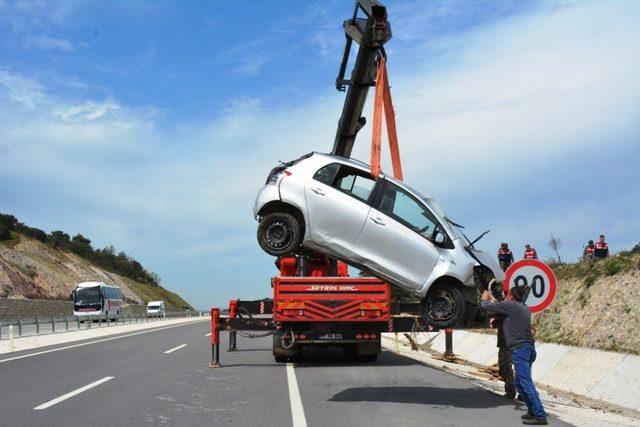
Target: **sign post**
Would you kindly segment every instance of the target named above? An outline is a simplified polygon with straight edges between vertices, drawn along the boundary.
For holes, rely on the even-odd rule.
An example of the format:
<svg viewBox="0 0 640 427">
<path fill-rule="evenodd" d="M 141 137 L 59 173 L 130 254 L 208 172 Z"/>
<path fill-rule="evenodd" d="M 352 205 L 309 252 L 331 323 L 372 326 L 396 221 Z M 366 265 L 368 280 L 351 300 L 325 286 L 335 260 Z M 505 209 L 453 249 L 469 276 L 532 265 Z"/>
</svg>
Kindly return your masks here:
<svg viewBox="0 0 640 427">
<path fill-rule="evenodd" d="M 525 302 L 529 307 L 532 313 L 536 313 L 544 310 L 549 307 L 555 298 L 557 287 L 556 278 L 553 272 L 547 265 L 540 261 L 532 259 L 525 259 L 512 264 L 506 272 L 505 279 L 503 283 L 505 294 L 514 287 L 519 286 L 529 286 L 531 290 Z"/>
</svg>

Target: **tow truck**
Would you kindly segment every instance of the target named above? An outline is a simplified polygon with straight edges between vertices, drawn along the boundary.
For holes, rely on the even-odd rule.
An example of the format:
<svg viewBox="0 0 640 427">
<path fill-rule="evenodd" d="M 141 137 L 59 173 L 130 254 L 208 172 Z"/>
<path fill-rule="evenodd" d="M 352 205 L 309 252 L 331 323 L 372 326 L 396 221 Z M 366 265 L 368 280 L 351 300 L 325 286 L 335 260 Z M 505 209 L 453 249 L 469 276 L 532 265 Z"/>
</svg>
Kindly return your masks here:
<svg viewBox="0 0 640 427">
<path fill-rule="evenodd" d="M 249 301 L 231 300 L 227 315 L 222 315 L 219 308 L 212 309 L 211 320 L 212 367 L 221 367 L 219 357 L 220 331 L 230 332 L 229 351 L 237 350 L 237 333 L 244 331 L 265 331 L 273 336 L 273 354 L 276 362 L 283 362 L 300 357 L 304 346 L 342 346 L 347 357 L 361 361 L 375 361 L 381 350 L 381 334 L 387 332 L 435 331 L 437 327 L 427 322 L 421 314 L 421 305 L 417 302 L 392 302 L 390 284 L 373 277 L 349 277 L 347 264 L 320 254 L 304 250 L 294 256 L 277 259 L 279 275 L 272 278 L 273 298 L 268 300 Z M 370 87 L 376 87 L 380 66 L 384 66 L 386 55 L 384 46 L 392 36 L 386 8 L 376 0 L 357 0 L 352 17 L 343 23 L 346 40 L 344 51 L 335 85 L 338 91 L 347 91 L 331 154 L 349 158 L 358 132 L 367 123 L 362 114 Z M 350 78 L 345 77 L 353 41 L 359 46 Z M 486 320 L 480 316 L 461 327 L 477 327 L 486 325 Z M 394 167 L 399 162 L 399 158 L 394 158 Z M 447 330 L 449 345 L 451 330 Z M 377 102 L 375 108 L 382 108 Z"/>
</svg>

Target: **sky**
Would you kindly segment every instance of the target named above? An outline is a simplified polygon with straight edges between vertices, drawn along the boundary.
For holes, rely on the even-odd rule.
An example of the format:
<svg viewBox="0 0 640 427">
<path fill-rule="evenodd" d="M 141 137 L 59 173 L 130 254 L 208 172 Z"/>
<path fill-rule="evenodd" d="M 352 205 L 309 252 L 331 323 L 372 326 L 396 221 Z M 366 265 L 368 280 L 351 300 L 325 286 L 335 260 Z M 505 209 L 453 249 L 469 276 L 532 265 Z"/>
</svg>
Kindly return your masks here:
<svg viewBox="0 0 640 427">
<path fill-rule="evenodd" d="M 330 152 L 344 96 L 334 86 L 344 43 L 342 21 L 352 14 L 354 1 L 206 1 L 40 1 L 18 2 L 0 0 L 0 212 L 11 213 L 30 226 L 86 235 L 96 248 L 114 244 L 160 275 L 163 286 L 180 294 L 198 309 L 226 305 L 230 298 L 255 299 L 269 296 L 274 259 L 259 249 L 251 206 L 271 167 L 311 151 Z M 553 256 L 547 245 L 551 232 L 562 239 L 561 255 L 569 262 L 578 258 L 586 241 L 605 233 L 612 251 L 630 249 L 640 238 L 640 1 L 415 1 L 386 1 L 393 37 L 386 47 L 405 181 L 437 199 L 454 221 L 464 225 L 469 236 L 492 230 L 477 246 L 494 254 L 500 242 L 509 242 L 518 260 L 526 242 L 535 247 L 543 260 Z M 353 157 L 369 159 L 370 125 L 358 135 Z M 364 110 L 371 123 L 371 102 Z"/>
</svg>

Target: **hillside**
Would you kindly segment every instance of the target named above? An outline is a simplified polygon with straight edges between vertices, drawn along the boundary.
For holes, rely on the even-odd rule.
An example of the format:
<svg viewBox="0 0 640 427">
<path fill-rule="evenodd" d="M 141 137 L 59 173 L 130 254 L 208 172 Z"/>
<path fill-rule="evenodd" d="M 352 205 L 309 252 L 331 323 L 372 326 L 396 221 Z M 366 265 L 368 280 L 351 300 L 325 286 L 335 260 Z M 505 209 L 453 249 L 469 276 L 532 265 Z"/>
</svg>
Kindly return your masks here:
<svg viewBox="0 0 640 427">
<path fill-rule="evenodd" d="M 14 232 L 10 240 L 0 241 L 0 298 L 14 298 L 69 299 L 76 284 L 85 281 L 100 281 L 116 284 L 122 288 L 126 302 L 144 304 L 151 300 L 164 300 L 169 307 L 191 308 L 191 306 L 178 295 L 163 288 L 156 284 L 142 283 L 105 270 L 97 266 L 73 252 L 59 249 L 30 237 Z"/>
<path fill-rule="evenodd" d="M 640 354 L 640 255 L 637 247 L 631 252 L 625 252 L 600 261 L 578 263 L 554 267 L 558 280 L 558 291 L 555 302 L 551 308 L 535 316 L 534 323 L 537 329 L 537 336 L 540 340 L 600 349 Z"/>
</svg>

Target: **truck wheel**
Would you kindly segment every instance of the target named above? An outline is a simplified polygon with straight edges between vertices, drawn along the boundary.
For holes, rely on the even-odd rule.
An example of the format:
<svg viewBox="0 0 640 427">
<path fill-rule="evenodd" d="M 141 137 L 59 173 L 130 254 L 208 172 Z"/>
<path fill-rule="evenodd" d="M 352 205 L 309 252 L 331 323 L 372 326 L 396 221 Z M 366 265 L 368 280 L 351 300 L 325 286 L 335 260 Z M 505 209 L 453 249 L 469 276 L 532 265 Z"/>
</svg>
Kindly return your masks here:
<svg viewBox="0 0 640 427">
<path fill-rule="evenodd" d="M 378 355 L 379 354 L 370 354 L 366 355 L 358 356 L 357 359 L 360 362 L 371 363 L 377 361 Z"/>
<path fill-rule="evenodd" d="M 343 348 L 344 354 L 347 359 L 352 361 L 361 362 L 376 362 L 378 355 L 377 346 L 373 343 L 364 343 L 362 344 L 346 344 Z"/>
<path fill-rule="evenodd" d="M 464 313 L 465 303 L 463 295 L 459 287 L 451 283 L 440 283 L 432 287 L 422 305 L 423 317 L 428 322 L 440 328 L 445 328 L 452 327 L 461 323 L 464 318 Z"/>
<path fill-rule="evenodd" d="M 294 360 L 300 357 L 301 351 L 301 347 L 297 344 L 290 348 L 286 348 L 282 346 L 282 338 L 283 334 L 282 331 L 277 331 L 273 333 L 273 350 L 274 360 L 278 363 L 285 363 L 291 360 Z"/>
<path fill-rule="evenodd" d="M 281 212 L 276 212 L 269 214 L 262 218 L 259 224 L 257 234 L 258 242 L 261 248 L 270 255 L 277 256 L 284 256 L 294 253 L 301 244 L 303 238 L 299 221 L 292 214 Z"/>
</svg>

